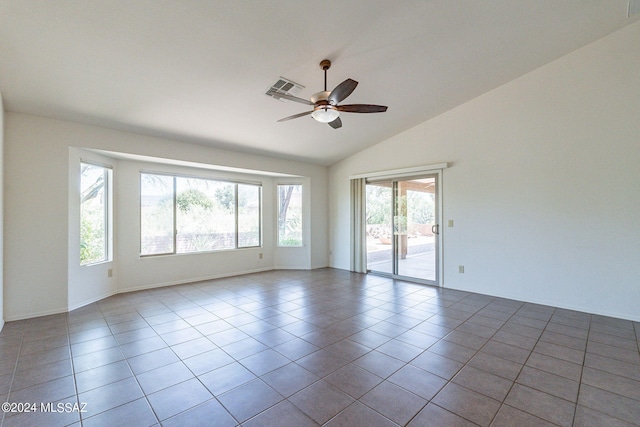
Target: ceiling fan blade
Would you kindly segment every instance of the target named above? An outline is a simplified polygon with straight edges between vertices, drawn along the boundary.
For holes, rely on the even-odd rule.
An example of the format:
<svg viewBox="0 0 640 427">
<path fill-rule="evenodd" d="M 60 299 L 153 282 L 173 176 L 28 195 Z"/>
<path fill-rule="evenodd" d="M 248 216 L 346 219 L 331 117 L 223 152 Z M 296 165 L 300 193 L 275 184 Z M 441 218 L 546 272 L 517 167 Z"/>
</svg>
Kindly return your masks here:
<svg viewBox="0 0 640 427">
<path fill-rule="evenodd" d="M 284 118 L 277 121 L 278 122 L 282 122 L 297 118 L 302 117 L 308 115 L 309 115 L 314 111 L 307 111 L 309 112 L 305 112 L 290 116 Z"/>
<path fill-rule="evenodd" d="M 337 117 L 336 119 L 331 122 L 328 123 L 332 128 L 337 129 L 341 127 L 342 127 L 342 123 L 340 117 Z"/>
<path fill-rule="evenodd" d="M 347 79 L 341 83 L 336 87 L 331 92 L 328 97 L 328 101 L 334 105 L 336 105 L 349 96 L 355 89 L 359 82 L 351 79 Z"/>
<path fill-rule="evenodd" d="M 286 93 L 276 92 L 275 92 L 272 96 L 281 98 L 292 101 L 297 102 L 308 105 L 314 105 L 314 103 L 306 99 L 300 98 Z"/>
<path fill-rule="evenodd" d="M 350 105 L 341 105 L 336 107 L 337 111 L 356 113 L 372 113 L 385 112 L 389 107 L 385 106 L 366 104 L 352 104 Z"/>
</svg>

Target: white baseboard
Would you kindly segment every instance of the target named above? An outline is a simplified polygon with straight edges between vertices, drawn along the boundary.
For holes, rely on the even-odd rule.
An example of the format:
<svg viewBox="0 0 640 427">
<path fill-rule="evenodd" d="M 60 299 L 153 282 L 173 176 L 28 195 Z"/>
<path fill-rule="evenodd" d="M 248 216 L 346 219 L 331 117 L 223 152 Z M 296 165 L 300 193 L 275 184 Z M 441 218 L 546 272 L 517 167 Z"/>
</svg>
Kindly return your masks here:
<svg viewBox="0 0 640 427">
<path fill-rule="evenodd" d="M 6 322 L 12 321 L 23 320 L 33 318 L 46 316 L 65 313 L 69 311 L 66 307 L 62 308 L 31 313 L 24 315 L 14 316 L 10 316 L 5 319 Z"/>
<path fill-rule="evenodd" d="M 101 296 L 79 303 L 73 305 L 68 307 L 68 312 L 70 312 L 77 309 L 93 303 L 109 297 L 114 295 L 118 293 L 117 291 L 113 291 L 105 294 Z"/>
<path fill-rule="evenodd" d="M 118 290 L 116 293 L 118 294 L 138 291 L 157 288 L 186 284 L 218 279 L 227 277 L 231 277 L 255 273 L 273 270 L 272 266 L 261 268 L 248 270 L 237 272 L 193 278 L 185 279 L 174 281 L 150 284 Z"/>
<path fill-rule="evenodd" d="M 272 266 L 244 271 L 186 279 L 182 280 L 145 285 L 141 286 L 113 291 L 92 299 L 59 309 L 31 313 L 24 315 L 6 318 L 5 321 L 13 321 L 22 320 L 39 317 L 70 312 L 77 309 L 117 294 L 119 294 L 144 290 L 184 284 L 217 279 L 226 277 L 230 277 L 267 271 L 273 270 Z"/>
<path fill-rule="evenodd" d="M 443 286 L 442 289 L 446 289 L 457 290 L 466 292 L 470 292 L 493 297 L 508 299 L 525 303 L 537 304 L 547 306 L 574 311 L 592 315 L 596 315 L 640 322 L 640 316 L 628 314 L 615 313 L 605 310 L 601 310 L 573 305 L 571 304 L 564 304 L 543 298 L 530 298 L 524 299 L 520 297 L 506 293 L 504 294 L 496 294 L 484 292 L 481 290 L 473 289 L 473 290 L 458 286 Z"/>
<path fill-rule="evenodd" d="M 316 269 L 329 268 L 330 266 L 326 264 L 322 264 L 324 265 L 312 265 L 311 268 L 312 270 Z"/>
<path fill-rule="evenodd" d="M 273 270 L 308 270 L 312 269 L 307 265 L 299 266 L 286 265 L 288 266 L 274 266 Z"/>
</svg>

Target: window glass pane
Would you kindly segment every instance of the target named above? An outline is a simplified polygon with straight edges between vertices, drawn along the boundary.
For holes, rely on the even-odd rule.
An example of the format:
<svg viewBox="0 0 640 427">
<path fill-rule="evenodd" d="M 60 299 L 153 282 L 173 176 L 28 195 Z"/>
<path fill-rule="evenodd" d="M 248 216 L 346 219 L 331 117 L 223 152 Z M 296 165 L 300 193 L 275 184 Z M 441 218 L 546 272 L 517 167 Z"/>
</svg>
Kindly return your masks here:
<svg viewBox="0 0 640 427">
<path fill-rule="evenodd" d="M 81 226 L 80 261 L 82 265 L 106 261 L 108 257 L 107 244 L 107 220 L 108 208 L 107 204 L 108 172 L 107 168 L 89 164 L 81 163 L 81 199 L 80 210 Z"/>
<path fill-rule="evenodd" d="M 278 246 L 302 246 L 302 185 L 278 185 Z"/>
<path fill-rule="evenodd" d="M 141 255 L 165 254 L 174 252 L 174 240 L 173 236 L 174 224 L 174 209 L 173 205 L 174 201 L 173 194 L 174 188 L 173 177 L 169 176 L 148 174 L 141 174 L 141 196 L 140 200 L 141 206 Z"/>
<path fill-rule="evenodd" d="M 229 183 L 200 179 L 177 177 L 176 182 L 176 224 L 177 228 L 176 241 L 176 253 L 182 253 L 208 251 L 235 248 L 235 185 Z"/>
<path fill-rule="evenodd" d="M 238 247 L 249 247 L 260 246 L 260 187 L 255 185 L 248 185 L 238 184 Z"/>
</svg>

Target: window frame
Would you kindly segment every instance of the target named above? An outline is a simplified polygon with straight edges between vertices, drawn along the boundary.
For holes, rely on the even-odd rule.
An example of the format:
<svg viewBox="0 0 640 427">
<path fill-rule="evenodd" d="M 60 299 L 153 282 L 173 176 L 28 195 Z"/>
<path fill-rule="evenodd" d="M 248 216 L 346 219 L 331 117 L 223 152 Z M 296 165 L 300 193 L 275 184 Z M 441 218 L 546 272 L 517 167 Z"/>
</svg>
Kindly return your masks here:
<svg viewBox="0 0 640 427">
<path fill-rule="evenodd" d="M 301 248 L 305 246 L 305 231 L 304 227 L 305 223 L 304 218 L 304 185 L 300 182 L 278 182 L 275 189 L 276 197 L 276 246 L 279 248 Z M 296 186 L 300 187 L 300 243 L 297 245 L 283 245 L 280 240 L 280 226 L 279 222 L 280 216 L 280 187 L 284 186 Z"/>
<path fill-rule="evenodd" d="M 82 213 L 83 209 L 82 194 L 82 169 L 84 165 L 100 168 L 103 170 L 103 203 L 104 243 L 104 255 L 102 259 L 85 263 L 83 263 L 80 254 L 79 261 L 80 267 L 87 267 L 112 262 L 113 258 L 113 200 L 112 196 L 113 192 L 113 166 L 90 160 L 80 159 L 79 187 L 79 217 L 80 235 L 79 246 L 82 247 L 82 223 L 83 217 Z"/>
<path fill-rule="evenodd" d="M 235 184 L 236 204 L 235 208 L 236 216 L 236 249 L 258 248 L 262 247 L 263 239 L 263 232 L 262 228 L 263 220 L 263 204 L 262 185 L 252 183 L 236 182 Z M 251 185 L 257 187 L 258 191 L 258 244 L 250 246 L 239 246 L 239 200 L 238 193 L 239 195 L 238 186 L 240 185 Z"/>
<path fill-rule="evenodd" d="M 159 256 L 189 255 L 194 254 L 212 253 L 228 251 L 234 251 L 255 248 L 261 248 L 263 245 L 263 213 L 262 182 L 236 180 L 205 177 L 199 175 L 181 174 L 140 170 L 139 193 L 140 197 L 139 208 L 139 228 L 140 232 L 139 243 L 139 257 L 144 258 Z M 234 247 L 218 249 L 197 251 L 179 252 L 177 243 L 178 231 L 177 199 L 178 195 L 177 188 L 177 179 L 194 179 L 229 184 L 233 184 L 234 204 Z M 160 253 L 146 254 L 142 254 L 142 211 L 141 207 L 142 199 L 142 175 L 152 175 L 172 177 L 173 228 L 172 232 L 173 240 L 173 251 Z M 250 246 L 239 246 L 238 223 L 238 185 L 250 185 L 258 188 L 258 244 Z"/>
<path fill-rule="evenodd" d="M 165 173 L 148 172 L 140 171 L 139 176 L 139 204 L 138 202 L 139 214 L 139 256 L 144 257 L 163 256 L 176 254 L 176 232 L 177 228 L 176 219 L 176 183 L 175 176 L 171 174 Z M 163 176 L 172 178 L 171 189 L 172 187 L 172 235 L 172 251 L 168 252 L 162 252 L 147 254 L 142 254 L 142 175 L 152 175 Z"/>
</svg>

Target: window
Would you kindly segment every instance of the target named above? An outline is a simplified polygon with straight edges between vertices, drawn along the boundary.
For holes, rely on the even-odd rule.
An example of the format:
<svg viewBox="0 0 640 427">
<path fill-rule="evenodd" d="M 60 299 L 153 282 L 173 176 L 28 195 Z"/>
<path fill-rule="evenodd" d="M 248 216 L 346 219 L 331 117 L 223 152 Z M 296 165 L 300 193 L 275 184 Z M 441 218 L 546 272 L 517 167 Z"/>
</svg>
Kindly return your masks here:
<svg viewBox="0 0 640 427">
<path fill-rule="evenodd" d="M 110 168 L 82 162 L 81 169 L 80 184 L 81 188 L 80 215 L 80 265 L 86 265 L 109 261 L 109 219 L 110 213 L 108 188 L 110 184 L 111 172 Z"/>
<path fill-rule="evenodd" d="M 152 255 L 174 253 L 174 179 L 170 176 L 141 174 L 141 196 L 140 200 L 141 216 L 141 253 L 145 255 Z"/>
<path fill-rule="evenodd" d="M 177 177 L 176 182 L 176 219 L 177 229 L 176 236 L 177 252 L 181 253 L 209 251 L 235 248 L 235 184 L 199 179 Z"/>
<path fill-rule="evenodd" d="M 302 246 L 302 185 L 298 184 L 278 185 L 278 246 Z"/>
<path fill-rule="evenodd" d="M 253 185 L 238 184 L 237 188 L 238 190 L 237 198 L 238 202 L 238 247 L 252 247 L 259 246 L 261 233 L 260 226 L 261 206 L 260 187 Z"/>
<path fill-rule="evenodd" d="M 260 224 L 261 220 L 261 186 L 253 184 L 242 184 L 206 179 L 141 173 L 141 255 L 152 255 L 203 252 L 261 246 Z"/>
</svg>

